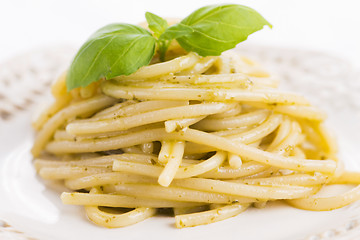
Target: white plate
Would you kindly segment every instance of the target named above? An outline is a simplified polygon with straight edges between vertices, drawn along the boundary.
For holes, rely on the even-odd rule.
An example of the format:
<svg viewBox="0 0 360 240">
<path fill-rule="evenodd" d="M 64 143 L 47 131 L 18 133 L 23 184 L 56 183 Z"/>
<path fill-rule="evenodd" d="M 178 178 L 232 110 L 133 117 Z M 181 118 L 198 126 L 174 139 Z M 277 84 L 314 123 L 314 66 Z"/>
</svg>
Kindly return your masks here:
<svg viewBox="0 0 360 240">
<path fill-rule="evenodd" d="M 161 239 L 214 239 L 229 238 L 269 240 L 307 239 L 311 240 L 326 239 L 360 239 L 360 202 L 356 203 L 341 209 L 327 212 L 315 212 L 299 210 L 280 203 L 272 203 L 264 209 L 250 209 L 236 217 L 209 225 L 179 230 L 174 227 L 174 219 L 169 217 L 154 217 L 135 225 L 120 229 L 106 229 L 92 224 L 86 218 L 82 207 L 63 205 L 58 197 L 64 189 L 61 184 L 44 181 L 37 177 L 32 164 L 32 158 L 29 152 L 33 139 L 33 132 L 30 125 L 31 117 L 38 105 L 49 99 L 49 82 L 66 68 L 74 52 L 71 48 L 60 47 L 53 49 L 43 49 L 11 60 L 0 66 L 0 239 L 31 239 L 48 240 L 65 239 L 69 240 L 88 239 L 142 239 L 146 237 Z M 251 46 L 244 45 L 238 50 L 256 59 L 283 78 L 282 88 L 302 93 L 308 97 L 316 104 L 329 113 L 328 125 L 337 133 L 340 146 L 340 156 L 348 168 L 360 171 L 360 156 L 358 151 L 360 140 L 360 74 L 356 73 L 346 61 L 324 54 L 305 51 Z"/>
</svg>

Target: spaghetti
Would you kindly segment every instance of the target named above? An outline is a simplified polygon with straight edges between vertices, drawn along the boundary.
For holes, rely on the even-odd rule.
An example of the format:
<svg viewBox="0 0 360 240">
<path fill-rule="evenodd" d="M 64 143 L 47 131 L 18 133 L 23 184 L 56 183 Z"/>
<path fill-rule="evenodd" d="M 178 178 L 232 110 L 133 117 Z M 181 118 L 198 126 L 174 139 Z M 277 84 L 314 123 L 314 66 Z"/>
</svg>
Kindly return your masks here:
<svg viewBox="0 0 360 240">
<path fill-rule="evenodd" d="M 88 218 L 96 224 L 110 228 L 127 226 L 153 216 L 159 208 L 173 208 L 176 227 L 183 228 L 219 221 L 239 214 L 252 206 L 262 207 L 269 201 L 283 200 L 295 207 L 311 210 L 329 210 L 342 207 L 359 199 L 359 187 L 341 195 L 328 198 L 321 198 L 314 196 L 324 185 L 335 183 L 358 183 L 359 176 L 355 173 L 344 172 L 336 156 L 337 151 L 335 141 L 323 126 L 325 114 L 312 105 L 302 96 L 277 90 L 278 81 L 249 59 L 238 56 L 236 52 L 227 52 L 218 57 L 200 57 L 194 54 L 168 56 L 171 60 L 143 67 L 130 76 L 122 76 L 65 92 L 65 73 L 54 85 L 52 91 L 55 101 L 34 123 L 34 128 L 38 131 L 32 151 L 35 158 L 35 166 L 40 176 L 45 179 L 60 180 L 73 192 L 64 192 L 60 197 L 65 204 L 83 205 Z M 172 45 L 174 54 L 182 52 Z"/>
</svg>

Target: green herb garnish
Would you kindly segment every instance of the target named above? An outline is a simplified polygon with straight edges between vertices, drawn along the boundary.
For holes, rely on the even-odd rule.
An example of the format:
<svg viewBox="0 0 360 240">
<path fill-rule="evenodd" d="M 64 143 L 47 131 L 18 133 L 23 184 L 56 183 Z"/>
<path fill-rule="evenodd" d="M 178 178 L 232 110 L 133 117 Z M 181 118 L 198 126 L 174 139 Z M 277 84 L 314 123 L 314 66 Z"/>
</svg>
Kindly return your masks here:
<svg viewBox="0 0 360 240">
<path fill-rule="evenodd" d="M 223 52 L 233 48 L 240 42 L 246 40 L 249 35 L 261 29 L 266 25 L 271 26 L 261 15 L 254 10 L 245 6 L 233 4 L 215 5 L 203 7 L 195 11 L 179 23 L 169 27 L 167 22 L 162 18 L 152 13 L 147 12 L 145 16 L 153 35 L 145 29 L 136 25 L 126 24 L 110 24 L 100 29 L 91 36 L 80 49 L 74 59 L 70 67 L 67 78 L 66 83 L 68 90 L 79 87 L 85 87 L 91 83 L 103 79 L 110 79 L 116 76 L 125 75 L 129 75 L 137 70 L 141 67 L 149 64 L 157 48 L 161 60 L 165 59 L 166 51 L 171 41 L 175 39 L 180 45 L 184 49 L 189 52 L 195 52 L 202 56 L 218 56 Z"/>
</svg>

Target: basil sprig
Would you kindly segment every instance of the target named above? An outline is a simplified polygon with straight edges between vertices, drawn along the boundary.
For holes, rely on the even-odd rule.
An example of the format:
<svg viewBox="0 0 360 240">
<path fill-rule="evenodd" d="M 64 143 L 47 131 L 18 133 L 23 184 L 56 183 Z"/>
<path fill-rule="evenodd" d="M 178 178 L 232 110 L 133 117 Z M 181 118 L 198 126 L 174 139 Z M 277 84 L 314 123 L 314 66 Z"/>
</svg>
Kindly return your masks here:
<svg viewBox="0 0 360 240">
<path fill-rule="evenodd" d="M 110 79 L 116 76 L 123 75 L 129 75 L 137 70 L 141 67 L 149 64 L 157 48 L 161 60 L 165 59 L 166 51 L 171 41 L 175 39 L 185 50 L 195 52 L 202 56 L 215 56 L 219 55 L 224 51 L 234 48 L 240 42 L 246 40 L 249 35 L 261 29 L 266 25 L 271 26 L 261 15 L 254 10 L 245 6 L 234 4 L 228 4 L 224 5 L 214 5 L 203 7 L 193 12 L 179 23 L 171 26 L 162 18 L 152 13 L 147 12 L 145 16 L 152 34 L 147 30 L 139 26 L 128 24 L 110 24 L 100 29 L 91 36 L 80 49 L 74 59 L 71 65 L 68 73 L 66 83 L 68 91 L 78 87 L 84 87 L 100 79 Z"/>
<path fill-rule="evenodd" d="M 74 59 L 69 69 L 66 81 L 67 89 L 70 90 L 77 87 L 84 87 L 102 78 L 109 79 L 121 75 L 128 75 L 136 71 L 142 66 L 149 64 L 155 52 L 155 40 L 149 32 L 143 28 L 135 25 L 127 24 L 110 24 L 100 29 L 92 35 L 80 49 Z"/>
<path fill-rule="evenodd" d="M 174 26 L 178 31 L 192 29 L 192 32 L 180 37 L 175 37 L 179 44 L 187 51 L 195 52 L 202 56 L 215 56 L 219 55 L 224 51 L 234 48 L 238 43 L 246 40 L 249 35 L 261 29 L 266 25 L 271 26 L 261 15 L 254 10 L 246 6 L 231 4 L 232 5 L 210 6 L 202 7 L 194 12 Z"/>
<path fill-rule="evenodd" d="M 164 19 L 152 13 L 148 12 L 145 13 L 146 21 L 148 22 L 148 26 L 151 31 L 153 31 L 154 36 L 157 38 L 159 38 L 163 33 L 169 27 L 167 21 Z"/>
</svg>

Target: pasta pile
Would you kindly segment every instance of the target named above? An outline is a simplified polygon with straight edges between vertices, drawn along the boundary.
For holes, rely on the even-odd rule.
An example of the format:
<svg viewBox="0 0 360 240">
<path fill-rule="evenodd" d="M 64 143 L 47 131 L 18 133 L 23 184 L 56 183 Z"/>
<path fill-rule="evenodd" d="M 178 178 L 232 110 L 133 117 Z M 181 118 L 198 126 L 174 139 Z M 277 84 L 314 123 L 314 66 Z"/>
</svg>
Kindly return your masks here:
<svg viewBox="0 0 360 240">
<path fill-rule="evenodd" d="M 277 90 L 279 81 L 249 59 L 239 56 L 237 52 L 226 52 L 218 57 L 200 57 L 193 53 L 184 54 L 174 46 L 168 56 L 170 60 L 159 63 L 155 56 L 151 65 L 143 67 L 130 76 L 121 76 L 67 92 L 65 84 L 66 74 L 60 77 L 51 88 L 55 102 L 39 116 L 33 125 L 38 132 L 32 151 L 35 158 L 35 166 L 42 179 L 63 180 L 69 191 L 62 193 L 61 198 L 64 204 L 83 205 L 89 219 L 99 225 L 111 228 L 122 227 L 139 222 L 156 214 L 159 209 L 168 208 L 174 211 L 176 227 L 181 228 L 211 223 L 235 216 L 252 206 L 264 207 L 268 201 L 283 200 L 295 207 L 310 210 L 329 210 L 342 207 L 359 199 L 360 193 L 359 187 L 337 196 L 326 198 L 313 197 L 325 184 L 359 182 L 359 175 L 344 171 L 336 156 L 336 142 L 322 125 L 326 115 L 301 96 Z"/>
</svg>

